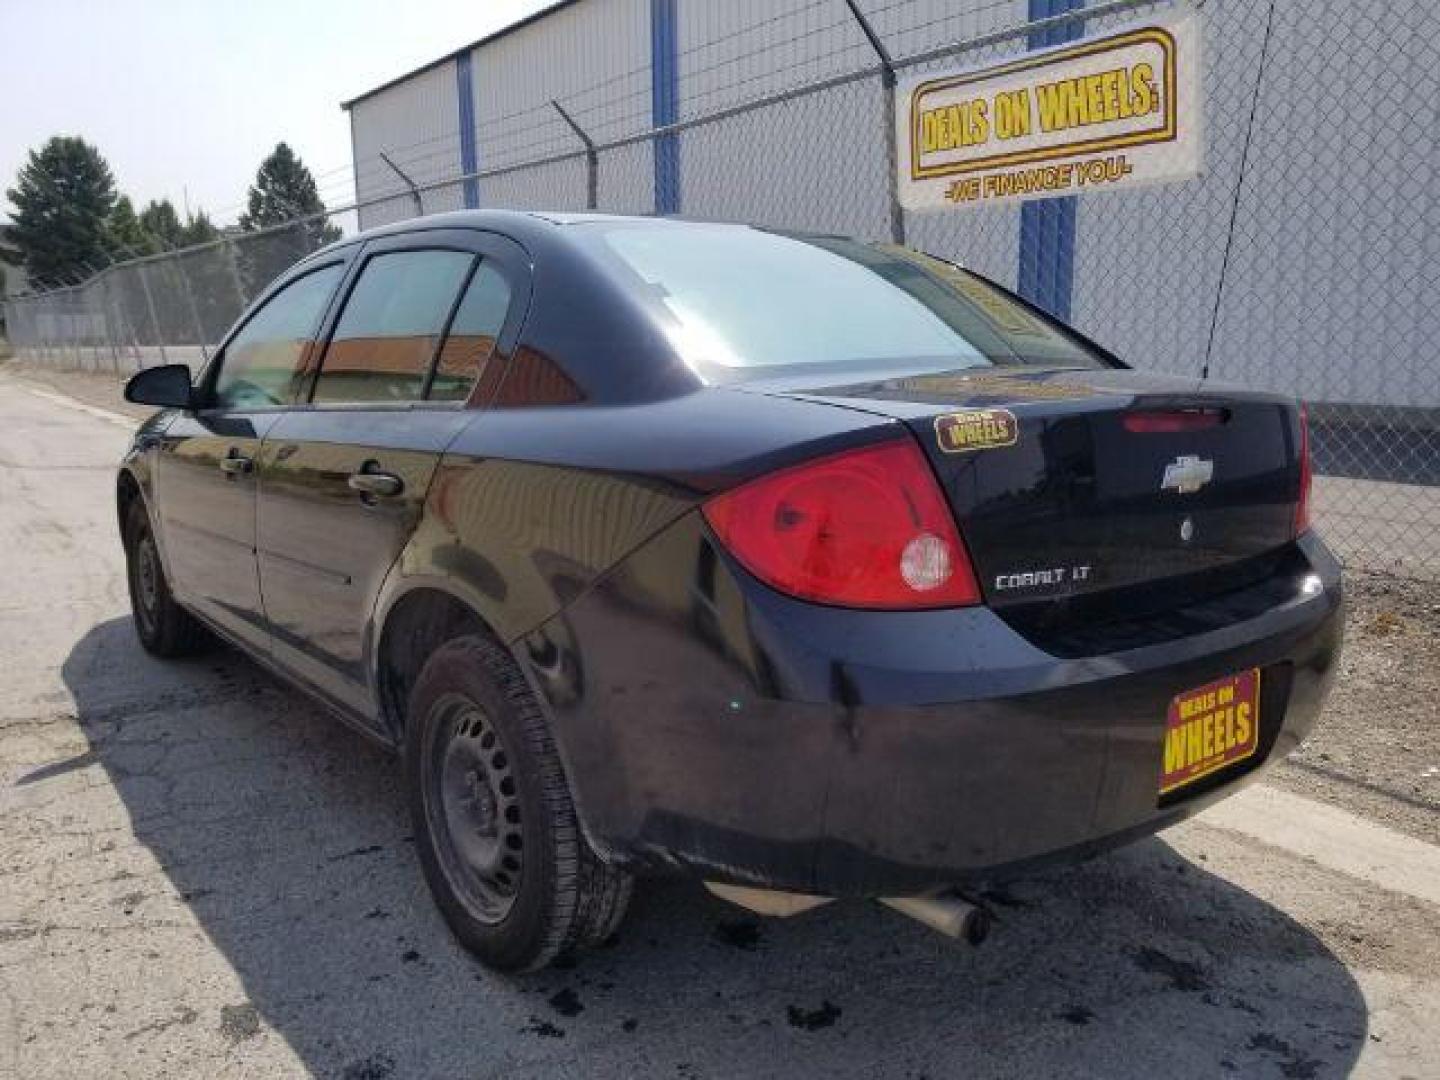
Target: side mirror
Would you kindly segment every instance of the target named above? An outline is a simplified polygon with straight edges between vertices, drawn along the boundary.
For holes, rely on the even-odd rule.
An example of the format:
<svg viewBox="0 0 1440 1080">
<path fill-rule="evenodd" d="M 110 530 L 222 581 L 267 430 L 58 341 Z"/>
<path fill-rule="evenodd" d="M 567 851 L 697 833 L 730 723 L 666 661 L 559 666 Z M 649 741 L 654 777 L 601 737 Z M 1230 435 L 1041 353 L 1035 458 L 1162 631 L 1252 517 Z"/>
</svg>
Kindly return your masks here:
<svg viewBox="0 0 1440 1080">
<path fill-rule="evenodd" d="M 125 387 L 123 395 L 125 400 L 133 403 L 163 407 L 189 409 L 193 407 L 193 394 L 190 369 L 185 364 L 169 364 L 143 370 L 130 378 Z"/>
</svg>

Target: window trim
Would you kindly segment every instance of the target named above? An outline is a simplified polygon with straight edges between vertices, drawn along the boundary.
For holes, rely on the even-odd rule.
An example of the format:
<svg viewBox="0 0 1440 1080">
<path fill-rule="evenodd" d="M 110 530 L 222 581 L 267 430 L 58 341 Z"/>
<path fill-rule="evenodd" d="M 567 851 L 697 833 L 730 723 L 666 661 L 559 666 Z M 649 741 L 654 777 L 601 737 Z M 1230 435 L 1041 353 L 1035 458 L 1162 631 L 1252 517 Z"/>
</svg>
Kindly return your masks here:
<svg viewBox="0 0 1440 1080">
<path fill-rule="evenodd" d="M 487 261 L 511 289 L 510 305 L 489 363 L 508 365 L 527 321 L 532 299 L 534 273 L 531 254 L 515 237 L 491 228 L 426 228 L 419 222 L 414 230 L 378 237 L 363 243 L 324 320 L 322 334 L 324 348 L 328 349 L 343 308 L 367 260 L 375 255 L 420 250 L 454 250 L 477 257 L 471 275 Z M 437 410 L 488 408 L 489 398 L 477 398 L 477 391 L 488 385 L 493 396 L 500 378 L 487 380 L 483 371 L 466 398 L 444 401 L 414 400 L 410 401 L 354 403 L 313 401 L 313 386 L 321 366 L 317 364 L 294 401 L 284 408 L 290 411 L 331 410 Z M 456 312 L 470 281 L 469 277 L 457 296 Z M 453 316 L 438 344 L 443 348 Z"/>
<path fill-rule="evenodd" d="M 501 353 L 501 339 L 516 313 L 517 292 L 511 274 L 507 272 L 502 260 L 487 254 L 479 254 L 474 261 L 449 313 L 431 360 L 422 392 L 421 401 L 434 406 L 449 405 L 467 406 L 476 388 L 481 384 L 486 367 L 481 367 L 464 398 L 430 402 L 429 395 L 438 371 L 438 363 L 453 329 L 454 322 L 474 280 L 484 267 L 489 266 L 504 283 L 509 294 L 503 319 L 494 339 L 494 343 L 485 361 L 486 366 L 497 359 L 509 360 L 509 353 Z"/>
<path fill-rule="evenodd" d="M 294 400 L 273 405 L 246 407 L 227 406 L 217 401 L 216 384 L 226 364 L 232 343 L 259 315 L 292 286 L 305 278 L 337 266 L 344 268 L 337 283 L 333 286 L 316 322 L 301 367 L 302 372 L 309 366 L 309 358 L 318 346 L 325 331 L 338 294 L 346 282 L 354 251 L 336 251 L 335 256 L 310 265 L 303 262 L 275 280 L 250 307 L 230 331 L 202 374 L 197 395 L 202 404 L 195 411 L 199 413 L 264 413 L 280 411 L 291 407 Z"/>
<path fill-rule="evenodd" d="M 460 242 L 413 242 L 425 234 L 402 234 L 398 239 L 411 241 L 404 243 L 368 245 L 337 292 L 337 303 L 322 324 L 324 328 L 318 356 L 294 401 L 288 407 L 295 410 L 368 409 L 411 409 L 422 407 L 463 405 L 465 401 L 429 403 L 426 399 L 432 375 L 450 323 L 469 283 L 483 257 L 482 253 Z M 365 270 L 376 258 L 389 255 L 426 253 L 435 251 L 447 251 L 468 256 L 470 261 L 448 311 L 426 366 L 420 397 L 412 400 L 358 402 L 316 401 L 314 395 L 340 321 Z"/>
<path fill-rule="evenodd" d="M 425 249 L 456 250 L 489 262 L 511 288 L 510 306 L 489 362 L 508 366 L 528 319 L 533 297 L 534 279 L 533 257 L 516 236 L 490 228 L 459 226 L 431 227 L 420 218 L 413 228 L 368 239 L 360 237 L 342 241 L 321 256 L 307 256 L 268 285 L 229 331 L 201 374 L 196 390 L 203 404 L 194 410 L 197 415 L 231 411 L 257 414 L 319 410 L 443 410 L 488 408 L 504 372 L 492 379 L 482 376 L 465 399 L 432 402 L 426 400 L 386 403 L 311 403 L 310 397 L 319 366 L 311 367 L 302 386 L 291 400 L 283 404 L 236 410 L 219 409 L 213 402 L 213 384 L 224 364 L 229 344 L 276 295 L 298 279 L 340 263 L 346 268 L 322 315 L 315 334 L 315 346 L 327 349 L 344 302 L 350 293 L 364 258 L 372 254 Z M 478 391 L 489 385 L 489 398 L 478 397 Z"/>
</svg>

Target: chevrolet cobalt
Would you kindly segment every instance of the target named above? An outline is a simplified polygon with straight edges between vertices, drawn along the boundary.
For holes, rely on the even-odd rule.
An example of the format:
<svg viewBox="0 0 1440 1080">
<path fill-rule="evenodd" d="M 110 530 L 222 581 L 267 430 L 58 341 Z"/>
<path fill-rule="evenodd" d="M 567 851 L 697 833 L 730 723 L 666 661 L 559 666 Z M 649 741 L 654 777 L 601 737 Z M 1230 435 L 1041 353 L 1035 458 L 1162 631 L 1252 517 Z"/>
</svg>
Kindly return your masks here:
<svg viewBox="0 0 1440 1080">
<path fill-rule="evenodd" d="M 370 232 L 305 257 L 258 298 L 197 378 L 181 365 L 150 368 L 131 379 L 126 397 L 162 408 L 140 428 L 118 474 L 117 496 L 136 630 L 150 653 L 178 656 L 217 636 L 241 648 L 401 755 L 423 874 L 456 937 L 493 968 L 532 969 L 614 933 L 640 874 L 686 873 L 752 909 L 782 914 L 837 897 L 870 897 L 973 938 L 976 888 L 1149 835 L 1232 792 L 1298 745 L 1318 715 L 1340 653 L 1341 574 L 1311 524 L 1306 414 L 1288 397 L 1138 370 L 981 275 L 905 248 L 723 224 L 482 210 L 430 217 Z"/>
</svg>

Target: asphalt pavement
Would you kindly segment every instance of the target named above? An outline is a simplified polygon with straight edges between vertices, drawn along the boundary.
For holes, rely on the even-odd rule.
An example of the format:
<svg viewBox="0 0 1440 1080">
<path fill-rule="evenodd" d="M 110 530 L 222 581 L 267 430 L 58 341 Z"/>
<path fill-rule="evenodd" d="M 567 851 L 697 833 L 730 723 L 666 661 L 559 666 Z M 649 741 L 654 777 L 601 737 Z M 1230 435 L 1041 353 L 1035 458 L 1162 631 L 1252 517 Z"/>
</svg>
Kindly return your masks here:
<svg viewBox="0 0 1440 1080">
<path fill-rule="evenodd" d="M 114 470 L 134 422 L 0 376 L 0 918 L 0 1077 L 322 1076 L 366 1080 L 394 1077 L 994 1077 L 1440 1076 L 1440 848 L 1330 805 L 1262 784 L 1186 825 L 1113 855 L 987 894 L 996 928 L 980 949 L 958 946 L 875 904 L 838 903 L 783 922 L 756 919 L 681 881 L 643 883 L 619 941 L 565 968 L 516 979 L 489 974 L 457 948 L 433 909 L 419 874 L 392 761 L 232 651 L 166 664 L 143 654 L 130 628 L 113 504 Z"/>
</svg>

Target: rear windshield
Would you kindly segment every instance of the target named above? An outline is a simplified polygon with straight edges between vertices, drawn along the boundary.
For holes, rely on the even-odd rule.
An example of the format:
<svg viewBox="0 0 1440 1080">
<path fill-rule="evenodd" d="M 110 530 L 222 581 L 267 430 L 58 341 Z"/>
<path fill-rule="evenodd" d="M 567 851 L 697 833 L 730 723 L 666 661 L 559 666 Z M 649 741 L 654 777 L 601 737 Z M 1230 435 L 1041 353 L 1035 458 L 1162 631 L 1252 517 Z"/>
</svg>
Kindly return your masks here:
<svg viewBox="0 0 1440 1080">
<path fill-rule="evenodd" d="M 673 341 L 688 363 L 731 369 L 765 369 L 766 374 L 803 365 L 890 366 L 907 369 L 1029 365 L 1076 367 L 1109 367 L 1105 359 L 975 274 L 909 249 L 835 238 L 798 236 L 730 225 L 669 225 L 641 224 L 577 228 L 577 238 L 631 289 L 665 314 Z"/>
</svg>

